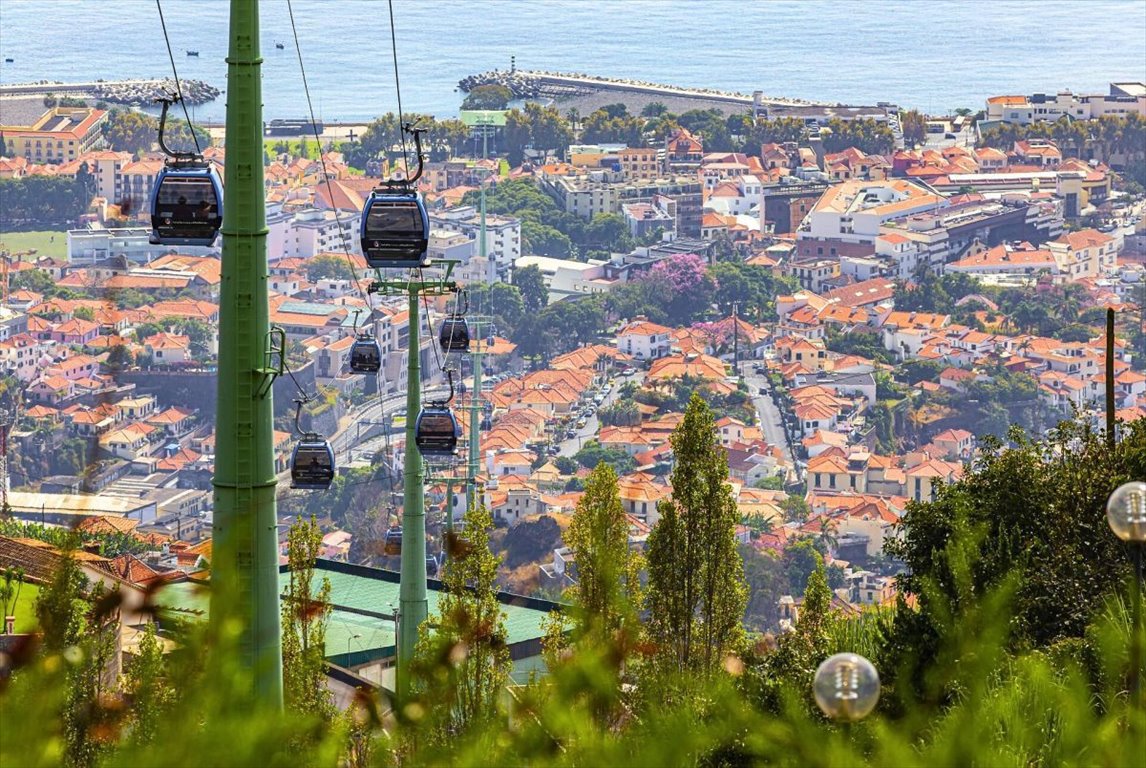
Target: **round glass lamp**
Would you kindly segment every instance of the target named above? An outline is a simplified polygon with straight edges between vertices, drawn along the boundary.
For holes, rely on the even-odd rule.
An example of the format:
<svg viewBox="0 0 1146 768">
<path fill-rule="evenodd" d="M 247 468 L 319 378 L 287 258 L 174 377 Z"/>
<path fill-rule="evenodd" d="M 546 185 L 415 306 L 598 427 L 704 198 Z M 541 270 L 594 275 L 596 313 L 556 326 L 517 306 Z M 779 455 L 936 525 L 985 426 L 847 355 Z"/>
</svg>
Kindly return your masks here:
<svg viewBox="0 0 1146 768">
<path fill-rule="evenodd" d="M 864 719 L 874 708 L 880 696 L 880 682 L 877 670 L 865 657 L 851 653 L 840 653 L 827 658 L 818 668 L 814 676 L 813 690 L 816 703 L 827 716 L 834 720 L 849 722 Z"/>
<path fill-rule="evenodd" d="M 1146 482 L 1132 481 L 1122 485 L 1113 492 L 1107 503 L 1107 522 L 1114 534 L 1124 541 L 1141 543 L 1146 542 Z"/>
</svg>

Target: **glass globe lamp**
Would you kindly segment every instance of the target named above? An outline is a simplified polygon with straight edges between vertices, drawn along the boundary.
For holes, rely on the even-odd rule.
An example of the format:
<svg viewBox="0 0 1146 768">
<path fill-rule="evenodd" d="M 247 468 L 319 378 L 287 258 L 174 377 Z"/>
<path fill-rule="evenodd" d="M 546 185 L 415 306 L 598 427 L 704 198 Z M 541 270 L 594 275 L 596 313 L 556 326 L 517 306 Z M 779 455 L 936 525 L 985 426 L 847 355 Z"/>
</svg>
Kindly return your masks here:
<svg viewBox="0 0 1146 768">
<path fill-rule="evenodd" d="M 1142 543 L 1146 542 L 1146 482 L 1132 481 L 1122 485 L 1110 495 L 1107 505 L 1107 522 L 1114 534 L 1124 541 Z"/>
<path fill-rule="evenodd" d="M 864 719 L 874 708 L 880 696 L 880 682 L 877 670 L 865 657 L 851 653 L 840 653 L 830 657 L 820 664 L 814 676 L 813 691 L 816 702 L 825 715 L 834 720 L 849 722 Z"/>
</svg>

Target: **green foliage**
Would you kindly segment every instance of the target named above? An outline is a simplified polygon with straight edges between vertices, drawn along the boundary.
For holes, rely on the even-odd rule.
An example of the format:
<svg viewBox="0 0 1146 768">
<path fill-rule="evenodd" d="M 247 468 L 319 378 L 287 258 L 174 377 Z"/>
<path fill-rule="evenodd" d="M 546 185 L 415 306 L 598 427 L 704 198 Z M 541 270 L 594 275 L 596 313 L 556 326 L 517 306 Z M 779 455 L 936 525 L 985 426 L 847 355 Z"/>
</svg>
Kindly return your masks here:
<svg viewBox="0 0 1146 768">
<path fill-rule="evenodd" d="M 700 396 L 693 396 L 671 440 L 676 463 L 671 476 L 672 498 L 658 503 L 660 517 L 648 538 L 648 637 L 658 648 L 658 659 L 670 669 L 710 675 L 716 671 L 726 655 L 737 650 L 742 639 L 741 619 L 748 599 L 741 560 L 735 544 L 735 526 L 740 520 L 728 481 L 727 456 L 717 442 L 713 415 Z"/>
<path fill-rule="evenodd" d="M 600 463 L 586 480 L 584 494 L 578 502 L 575 513 L 564 538 L 573 553 L 577 568 L 577 583 L 566 592 L 576 606 L 580 637 L 595 635 L 598 639 L 623 630 L 635 639 L 637 635 L 637 617 L 642 601 L 640 578 L 643 559 L 629 548 L 629 525 L 618 493 L 616 473 L 608 463 Z"/>
<path fill-rule="evenodd" d="M 289 572 L 289 582 L 281 603 L 283 697 L 286 708 L 300 714 L 317 714 L 327 721 L 333 719 L 334 711 L 331 695 L 325 686 L 326 631 L 331 612 L 330 597 L 331 586 L 326 576 L 316 585 L 314 567 L 315 561 L 322 550 L 322 535 L 315 518 L 294 523 L 287 533 L 287 552 Z"/>
<path fill-rule="evenodd" d="M 631 398 L 623 398 L 608 406 L 598 409 L 598 417 L 601 424 L 609 426 L 638 426 L 642 419 L 635 400 Z"/>
<path fill-rule="evenodd" d="M 1106 115 L 1094 120 L 1071 120 L 1065 116 L 1054 122 L 1038 122 L 1027 125 L 1003 123 L 983 131 L 980 137 L 980 145 L 1010 150 L 1015 142 L 1035 138 L 1048 138 L 1054 141 L 1066 157 L 1093 157 L 1101 161 L 1130 164 L 1146 161 L 1146 119 L 1135 113 L 1124 115 Z"/>
<path fill-rule="evenodd" d="M 461 106 L 462 110 L 505 110 L 513 97 L 512 91 L 506 86 L 498 84 L 477 86 L 468 93 Z"/>
<path fill-rule="evenodd" d="M 311 282 L 316 282 L 321 279 L 330 278 L 336 279 L 355 280 L 354 270 L 346 258 L 331 254 L 322 254 L 306 261 L 307 279 Z"/>
<path fill-rule="evenodd" d="M 85 165 L 74 178 L 38 174 L 20 178 L 0 178 L 0 205 L 5 227 L 16 230 L 70 229 L 76 226 L 80 217 L 88 210 L 95 191 L 95 184 Z"/>
<path fill-rule="evenodd" d="M 148 622 L 143 629 L 143 635 L 138 644 L 134 660 L 127 666 L 124 682 L 124 693 L 131 698 L 129 737 L 132 742 L 142 745 L 152 743 L 160 731 L 168 712 L 176 700 L 177 692 L 170 679 L 163 656 L 163 652 L 154 623 Z"/>
<path fill-rule="evenodd" d="M 74 545 L 78 540 L 78 534 L 64 528 L 17 520 L 0 518 L 0 535 L 17 538 L 29 538 L 45 542 L 63 550 Z M 124 553 L 140 554 L 149 550 L 150 545 L 130 535 L 119 533 L 88 533 L 83 535 L 83 543 L 97 545 L 100 556 L 112 558 Z"/>
<path fill-rule="evenodd" d="M 925 142 L 926 138 L 926 116 L 915 109 L 901 113 L 900 123 L 905 145 L 909 148 Z"/>
<path fill-rule="evenodd" d="M 920 596 L 921 612 L 909 633 L 924 649 L 950 616 L 958 617 L 974 596 L 1005 588 L 1013 592 L 1012 616 L 1004 639 L 1011 648 L 1044 647 L 1063 639 L 1080 637 L 1101 609 L 1106 596 L 1130 575 L 1123 547 L 1108 531 L 1105 519 L 1105 500 L 1121 482 L 1146 476 L 1146 421 L 1140 420 L 1129 427 L 1114 451 L 1107 446 L 1104 436 L 1077 422 L 1064 422 L 1050 432 L 1046 443 L 1032 443 L 1015 429 L 1008 435 L 1012 448 L 990 439 L 984 441 L 982 455 L 970 475 L 940 490 L 935 501 L 910 504 L 901 524 L 902 537 L 885 543 L 885 551 L 911 569 L 899 580 L 903 590 Z M 956 561 L 944 552 L 956 543 L 961 547 Z M 951 589 L 962 579 L 970 595 Z M 928 592 L 928 585 L 936 585 L 937 596 Z M 931 663 L 925 655 L 919 662 Z"/>
<path fill-rule="evenodd" d="M 610 464 L 618 476 L 622 476 L 631 472 L 636 468 L 635 460 L 627 453 L 623 449 L 602 447 L 596 439 L 586 442 L 573 458 L 583 467 L 593 469 L 603 463 Z"/>
<path fill-rule="evenodd" d="M 520 292 L 525 312 L 532 314 L 539 313 L 548 306 L 548 290 L 541 272 L 540 268 L 535 265 L 531 265 L 523 268 L 515 269 L 513 277 L 514 285 Z"/>
<path fill-rule="evenodd" d="M 505 617 L 498 601 L 496 581 L 499 560 L 489 551 L 488 541 L 493 522 L 485 506 L 475 506 L 465 513 L 464 525 L 467 547 L 454 547 L 442 571 L 443 592 L 438 598 L 438 613 L 428 621 L 438 624 L 434 632 L 421 631 L 416 652 L 416 664 L 421 693 L 433 704 L 425 709 L 424 735 L 432 744 L 445 745 L 459 735 L 492 723 L 498 712 L 499 699 L 512 665 L 506 641 Z"/>
<path fill-rule="evenodd" d="M 858 329 L 846 334 L 840 332 L 830 327 L 825 340 L 825 345 L 828 350 L 844 354 L 855 355 L 876 362 L 890 364 L 894 362 L 894 355 L 884 348 L 879 334 Z"/>
</svg>

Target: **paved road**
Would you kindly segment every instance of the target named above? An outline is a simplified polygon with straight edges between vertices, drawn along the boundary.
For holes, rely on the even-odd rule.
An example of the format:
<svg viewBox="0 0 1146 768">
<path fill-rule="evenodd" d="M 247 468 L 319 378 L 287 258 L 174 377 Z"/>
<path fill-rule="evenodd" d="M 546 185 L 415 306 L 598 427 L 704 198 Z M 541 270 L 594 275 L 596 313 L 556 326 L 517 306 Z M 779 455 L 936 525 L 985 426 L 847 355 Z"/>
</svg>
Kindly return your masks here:
<svg viewBox="0 0 1146 768">
<path fill-rule="evenodd" d="M 573 438 L 563 439 L 558 444 L 560 451 L 559 455 L 571 456 L 578 452 L 584 444 L 597 436 L 599 428 L 599 420 L 595 411 L 593 416 L 587 417 L 585 426 L 576 430 L 576 434 Z M 636 370 L 631 373 L 615 377 L 610 391 L 597 408 L 610 405 L 618 399 L 623 384 L 630 381 L 636 382 L 639 386 L 643 381 L 646 372 L 640 370 Z"/>
<path fill-rule="evenodd" d="M 746 373 L 745 381 L 749 388 L 752 398 L 766 442 L 772 445 L 779 446 L 788 462 L 795 466 L 795 461 L 788 443 L 781 412 L 773 402 L 770 394 L 771 386 L 767 376 L 754 373 L 746 364 L 744 368 Z M 765 394 L 759 394 L 764 387 Z"/>
</svg>

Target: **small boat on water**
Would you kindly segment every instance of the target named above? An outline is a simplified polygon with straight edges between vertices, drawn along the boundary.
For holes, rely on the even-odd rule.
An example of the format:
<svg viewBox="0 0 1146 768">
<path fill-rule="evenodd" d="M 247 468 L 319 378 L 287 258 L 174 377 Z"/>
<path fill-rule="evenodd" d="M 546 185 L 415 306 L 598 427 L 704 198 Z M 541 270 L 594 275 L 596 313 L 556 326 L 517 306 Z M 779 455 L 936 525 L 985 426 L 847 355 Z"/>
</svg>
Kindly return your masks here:
<svg viewBox="0 0 1146 768">
<path fill-rule="evenodd" d="M 284 43 L 276 41 L 275 46 L 276 48 L 281 50 L 285 48 Z"/>
<path fill-rule="evenodd" d="M 196 50 L 188 50 L 190 49 L 186 50 L 186 55 L 189 56 L 198 57 L 200 53 Z"/>
<path fill-rule="evenodd" d="M 12 58 L 5 58 L 5 63 L 14 63 L 14 59 Z"/>
</svg>

